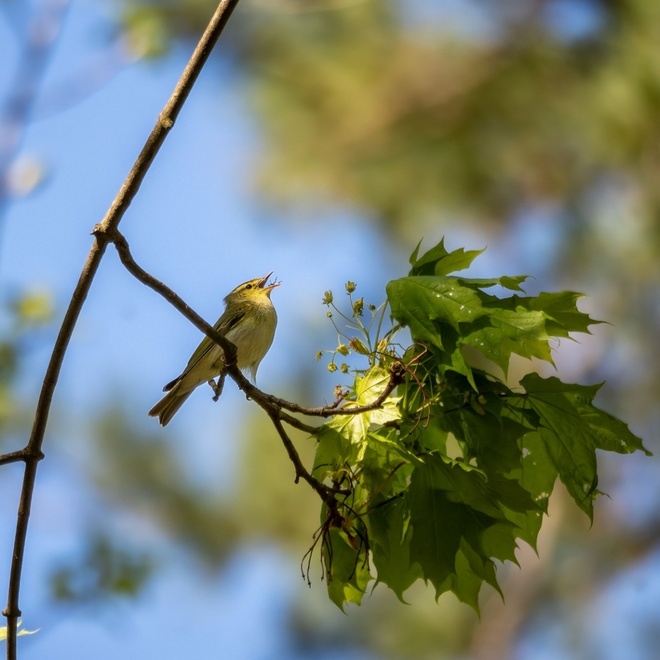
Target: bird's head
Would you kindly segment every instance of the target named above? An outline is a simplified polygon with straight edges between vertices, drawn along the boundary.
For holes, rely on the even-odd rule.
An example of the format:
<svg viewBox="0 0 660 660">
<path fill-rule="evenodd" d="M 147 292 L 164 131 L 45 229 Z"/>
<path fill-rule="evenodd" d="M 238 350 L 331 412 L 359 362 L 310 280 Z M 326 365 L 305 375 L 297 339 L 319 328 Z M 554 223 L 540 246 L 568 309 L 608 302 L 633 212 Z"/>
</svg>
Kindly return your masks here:
<svg viewBox="0 0 660 660">
<path fill-rule="evenodd" d="M 225 299 L 225 303 L 230 303 L 250 301 L 257 303 L 263 302 L 269 299 L 272 290 L 281 284 L 281 282 L 274 281 L 268 284 L 268 280 L 272 276 L 272 271 L 264 277 L 249 280 L 239 285 L 228 294 Z"/>
</svg>

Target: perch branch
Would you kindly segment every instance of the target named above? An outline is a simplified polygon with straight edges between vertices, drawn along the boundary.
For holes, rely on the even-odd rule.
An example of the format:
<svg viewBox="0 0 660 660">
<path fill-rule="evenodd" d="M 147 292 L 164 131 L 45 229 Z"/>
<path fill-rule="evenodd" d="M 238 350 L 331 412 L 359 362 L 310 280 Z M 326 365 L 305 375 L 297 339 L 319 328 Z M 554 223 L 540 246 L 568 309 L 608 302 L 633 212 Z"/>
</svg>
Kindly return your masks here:
<svg viewBox="0 0 660 660">
<path fill-rule="evenodd" d="M 236 361 L 236 349 L 235 345 L 218 332 L 189 306 L 185 301 L 166 285 L 139 266 L 132 256 L 128 243 L 123 235 L 117 229 L 106 233 L 114 244 L 121 260 L 126 269 L 139 281 L 161 295 L 198 329 L 221 347 L 225 352 L 228 370 Z"/>
<path fill-rule="evenodd" d="M 326 418 L 331 416 L 340 415 L 353 415 L 371 411 L 381 407 L 397 386 L 403 382 L 403 377 L 405 370 L 403 364 L 399 362 L 395 362 L 390 369 L 390 376 L 387 384 L 379 396 L 369 403 L 359 406 L 352 406 L 338 407 L 336 403 L 321 407 L 310 408 L 267 394 L 265 396 L 269 403 L 281 409 L 285 409 L 291 412 L 297 413 L 309 416 L 318 416 Z"/>
<path fill-rule="evenodd" d="M 179 296 L 169 287 L 143 269 L 135 260 L 125 238 L 118 230 L 107 232 L 108 238 L 114 243 L 122 263 L 136 279 L 161 295 L 198 329 L 223 348 L 227 355 L 227 365 L 224 372 L 232 377 L 242 391 L 250 398 L 258 402 L 262 407 L 266 406 L 276 408 L 280 419 L 299 429 L 312 433 L 316 428 L 307 425 L 296 418 L 283 412 L 283 410 L 311 416 L 353 415 L 371 411 L 380 407 L 402 381 L 404 370 L 403 364 L 397 362 L 392 366 L 388 383 L 382 392 L 369 404 L 339 408 L 336 403 L 322 407 L 308 408 L 265 393 L 250 382 L 235 365 L 235 355 L 236 347 L 202 318 Z"/>
</svg>

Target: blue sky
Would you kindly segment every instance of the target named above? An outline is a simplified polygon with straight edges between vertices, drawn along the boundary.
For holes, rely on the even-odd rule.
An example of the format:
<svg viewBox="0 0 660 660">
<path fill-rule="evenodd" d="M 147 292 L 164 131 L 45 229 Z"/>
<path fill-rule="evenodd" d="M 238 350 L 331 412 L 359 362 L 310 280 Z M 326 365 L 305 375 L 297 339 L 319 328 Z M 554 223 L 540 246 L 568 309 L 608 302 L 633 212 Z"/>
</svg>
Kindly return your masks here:
<svg viewBox="0 0 660 660">
<path fill-rule="evenodd" d="M 259 371 L 259 386 L 268 391 L 285 390 L 290 361 L 308 362 L 330 394 L 334 381 L 314 359 L 316 350 L 334 347 L 335 335 L 320 303 L 323 290 L 341 291 L 347 279 L 355 280 L 369 299 L 380 303 L 386 281 L 407 271 L 407 256 L 415 245 L 390 248 L 368 220 L 338 209 L 316 222 L 283 222 L 251 197 L 250 172 L 260 147 L 258 133 L 232 71 L 215 62 L 202 75 L 121 226 L 139 263 L 174 289 L 211 323 L 222 312 L 222 297 L 238 283 L 273 270 L 284 285 L 272 294 L 280 318 L 276 340 Z M 191 643 L 201 658 L 247 658 L 296 657 L 283 633 L 283 613 L 292 599 L 307 591 L 290 559 L 273 548 L 249 548 L 220 575 L 209 579 L 197 574 L 185 556 L 177 557 L 140 598 L 104 613 L 51 608 L 42 582 L 50 560 L 75 551 L 85 514 L 112 515 L 108 503 L 89 495 L 88 485 L 69 459 L 84 438 L 67 439 L 67 421 L 55 415 L 45 439 L 46 460 L 40 468 L 28 543 L 22 602 L 27 628 L 41 627 L 41 632 L 22 643 L 24 660 L 135 657 L 172 659 L 190 657 Z M 126 65 L 96 92 L 65 112 L 50 116 L 39 112 L 27 132 L 22 153 L 36 158 L 48 167 L 48 180 L 31 196 L 14 204 L 6 217 L 0 252 L 0 291 L 9 292 L 34 287 L 50 290 L 62 314 L 92 241 L 89 231 L 103 216 L 136 157 L 185 64 L 189 52 L 180 48 L 163 62 Z M 79 422 L 105 401 L 120 398 L 146 428 L 158 428 L 145 414 L 159 397 L 162 385 L 178 373 L 199 340 L 199 333 L 169 305 L 126 273 L 111 248 L 105 257 L 72 340 L 54 402 Z M 448 247 L 489 248 L 472 271 L 478 276 L 532 272 L 541 280 L 557 239 L 550 209 L 537 209 L 521 218 L 517 230 L 504 237 L 476 235 L 468 227 L 447 236 Z M 230 383 L 219 404 L 212 404 L 208 393 L 192 396 L 167 430 L 190 438 L 201 479 L 230 479 L 235 446 L 216 443 L 216 425 L 237 430 L 249 405 Z M 74 3 L 44 88 L 67 78 L 96 48 L 93 37 L 103 23 L 102 5 L 88 0 Z M 638 576 L 633 572 L 607 588 L 592 623 L 596 635 L 606 634 L 610 621 L 625 618 L 617 594 L 629 593 Z M 35 401 L 54 339 L 53 333 L 32 348 L 19 387 L 26 401 Z M 15 52 L 7 25 L 0 21 L 0 93 L 5 90 Z M 2 469 L 0 502 L 18 501 L 18 467 Z M 128 519 L 125 532 L 157 541 L 159 533 Z M 578 374 L 576 347 L 568 345 L 558 364 Z M 581 340 L 579 357 L 600 352 L 599 328 L 592 339 Z M 15 514 L 10 506 L 0 510 L 0 529 L 13 529 Z M 0 539 L 0 557 L 6 564 L 11 540 L 6 533 Z M 533 638 L 521 657 L 544 658 Z M 327 617 L 338 624 L 344 616 L 327 602 Z M 657 576 L 657 558 L 649 558 L 645 575 Z M 657 590 L 657 577 L 648 588 L 649 602 Z M 0 594 L 5 594 L 5 571 L 0 569 Z M 440 233 L 426 236 L 427 246 L 440 239 Z"/>
</svg>

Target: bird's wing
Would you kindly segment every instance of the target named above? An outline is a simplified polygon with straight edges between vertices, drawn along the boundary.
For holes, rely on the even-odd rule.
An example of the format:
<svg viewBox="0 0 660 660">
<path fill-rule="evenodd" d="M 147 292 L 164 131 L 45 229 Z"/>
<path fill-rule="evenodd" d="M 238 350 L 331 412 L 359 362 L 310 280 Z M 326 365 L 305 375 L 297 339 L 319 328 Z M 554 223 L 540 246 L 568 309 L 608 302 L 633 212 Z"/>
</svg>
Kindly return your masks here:
<svg viewBox="0 0 660 660">
<path fill-rule="evenodd" d="M 179 376 L 164 386 L 163 391 L 169 391 L 195 367 L 208 353 L 217 344 L 208 337 L 205 336 L 196 349 L 189 360 L 185 369 Z M 232 318 L 226 318 L 226 313 L 221 317 L 213 328 L 225 335 L 233 328 L 244 318 L 246 311 L 242 310 L 234 314 Z"/>
</svg>

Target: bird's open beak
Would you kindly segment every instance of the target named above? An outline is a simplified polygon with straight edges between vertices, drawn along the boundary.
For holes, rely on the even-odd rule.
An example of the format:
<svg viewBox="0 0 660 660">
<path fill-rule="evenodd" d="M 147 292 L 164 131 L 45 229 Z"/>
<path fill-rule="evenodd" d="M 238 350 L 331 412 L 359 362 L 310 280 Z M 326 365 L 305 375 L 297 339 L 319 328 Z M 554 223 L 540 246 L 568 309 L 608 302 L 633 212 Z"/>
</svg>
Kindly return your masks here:
<svg viewBox="0 0 660 660">
<path fill-rule="evenodd" d="M 259 287 L 265 290 L 269 291 L 273 289 L 281 284 L 281 282 L 273 282 L 267 285 L 267 282 L 273 273 L 275 271 L 272 271 L 269 273 L 259 281 Z"/>
</svg>

